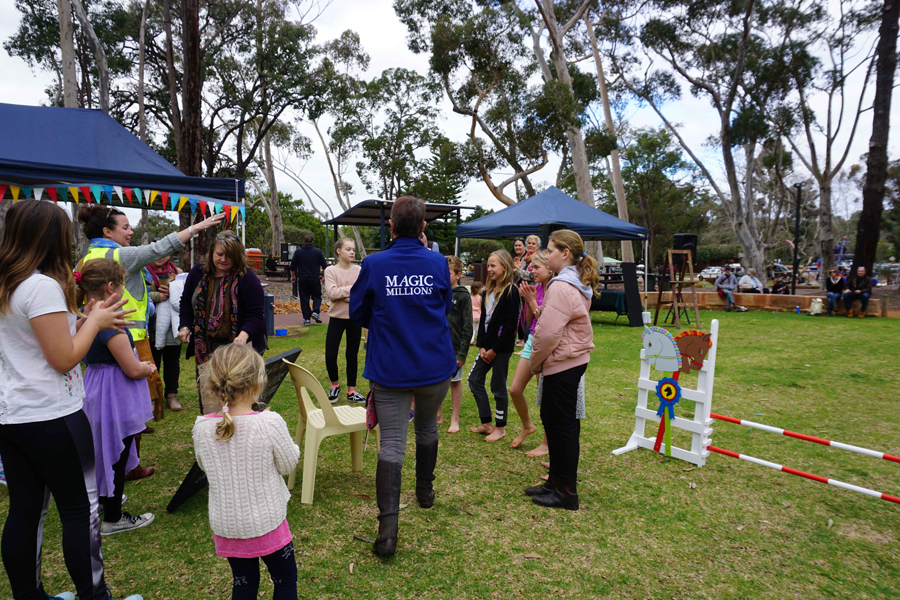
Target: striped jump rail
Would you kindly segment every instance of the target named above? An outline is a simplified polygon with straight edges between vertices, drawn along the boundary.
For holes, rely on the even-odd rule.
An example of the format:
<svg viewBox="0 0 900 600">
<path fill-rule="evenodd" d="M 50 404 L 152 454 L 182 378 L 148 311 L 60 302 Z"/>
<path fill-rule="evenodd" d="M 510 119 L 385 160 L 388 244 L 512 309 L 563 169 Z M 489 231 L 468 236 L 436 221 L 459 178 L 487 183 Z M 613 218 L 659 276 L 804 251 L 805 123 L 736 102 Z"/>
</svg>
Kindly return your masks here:
<svg viewBox="0 0 900 600">
<path fill-rule="evenodd" d="M 900 464 L 900 457 L 885 453 L 843 443 L 807 435 L 750 421 L 735 418 L 714 413 L 709 414 L 714 419 L 715 419 L 786 436 L 856 453 L 863 455 L 895 462 Z"/>
<path fill-rule="evenodd" d="M 708 450 L 755 464 L 802 477 L 844 489 L 864 494 L 873 497 L 895 503 L 900 504 L 900 497 L 890 495 L 866 488 L 823 477 L 788 467 L 746 455 L 733 452 L 709 445 Z"/>
</svg>

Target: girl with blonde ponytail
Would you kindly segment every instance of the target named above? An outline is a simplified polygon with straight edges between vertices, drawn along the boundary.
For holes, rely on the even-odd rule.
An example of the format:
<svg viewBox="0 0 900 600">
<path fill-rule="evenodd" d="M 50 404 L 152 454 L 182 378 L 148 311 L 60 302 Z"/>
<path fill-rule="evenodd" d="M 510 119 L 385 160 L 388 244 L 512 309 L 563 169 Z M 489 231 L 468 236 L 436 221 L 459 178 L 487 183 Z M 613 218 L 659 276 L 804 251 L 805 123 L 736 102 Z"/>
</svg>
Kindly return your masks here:
<svg viewBox="0 0 900 600">
<path fill-rule="evenodd" d="M 296 468 L 300 452 L 281 416 L 267 409 L 261 412 L 253 411 L 253 405 L 266 383 L 265 367 L 262 357 L 249 345 L 230 344 L 218 347 L 212 354 L 200 381 L 205 398 L 213 398 L 221 404 L 220 411 L 197 418 L 193 429 L 195 455 L 199 465 L 206 473 L 210 484 L 209 517 L 218 556 L 227 557 L 232 570 L 234 583 L 232 598 L 257 598 L 260 579 L 259 558 L 263 560 L 274 583 L 274 600 L 297 599 L 297 569 L 290 530 L 286 518 L 286 508 L 290 496 L 283 478 Z"/>
<path fill-rule="evenodd" d="M 578 234 L 569 230 L 559 230 L 551 235 L 548 245 L 547 261 L 551 270 L 559 274 L 550 281 L 545 294 L 540 316 L 533 335 L 530 362 L 532 373 L 541 373 L 543 389 L 541 413 L 550 453 L 550 471 L 548 479 L 544 484 L 526 488 L 525 492 L 537 505 L 578 510 L 579 504 L 576 486 L 580 444 L 580 428 L 578 398 L 579 383 L 585 372 L 593 347 L 593 330 L 589 315 L 590 304 L 599 280 L 596 270 L 596 260 L 585 254 L 582 240 Z"/>
</svg>

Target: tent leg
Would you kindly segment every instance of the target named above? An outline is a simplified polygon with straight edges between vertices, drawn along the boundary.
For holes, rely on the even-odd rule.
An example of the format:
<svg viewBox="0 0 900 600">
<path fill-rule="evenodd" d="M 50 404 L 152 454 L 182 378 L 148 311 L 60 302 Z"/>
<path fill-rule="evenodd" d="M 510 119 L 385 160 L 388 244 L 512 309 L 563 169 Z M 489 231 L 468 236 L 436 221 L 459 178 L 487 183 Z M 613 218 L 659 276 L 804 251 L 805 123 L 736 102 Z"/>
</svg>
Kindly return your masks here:
<svg viewBox="0 0 900 600">
<path fill-rule="evenodd" d="M 460 238 L 456 236 L 455 247 L 455 256 L 460 258 L 461 252 L 461 245 Z M 458 230 L 461 220 L 461 209 L 456 209 L 456 226 Z"/>
</svg>

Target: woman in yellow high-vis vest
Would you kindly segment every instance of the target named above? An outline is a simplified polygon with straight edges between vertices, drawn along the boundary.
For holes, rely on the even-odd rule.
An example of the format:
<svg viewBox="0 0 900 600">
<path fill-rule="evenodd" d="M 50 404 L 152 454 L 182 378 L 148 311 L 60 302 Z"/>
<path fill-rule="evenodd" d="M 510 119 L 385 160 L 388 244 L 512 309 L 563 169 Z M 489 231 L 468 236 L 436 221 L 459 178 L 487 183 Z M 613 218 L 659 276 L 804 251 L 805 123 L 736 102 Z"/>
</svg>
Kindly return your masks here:
<svg viewBox="0 0 900 600">
<path fill-rule="evenodd" d="M 133 324 L 129 328 L 141 361 L 152 361 L 153 357 L 146 330 L 149 314 L 147 282 L 152 282 L 152 277 L 146 267 L 157 260 L 180 251 L 193 235 L 214 226 L 224 218 L 224 214 L 215 215 L 176 233 L 172 233 L 160 240 L 144 246 L 130 247 L 130 241 L 134 233 L 125 214 L 114 207 L 98 205 L 82 208 L 78 215 L 85 235 L 91 242 L 88 251 L 75 268 L 78 273 L 85 262 L 100 258 L 109 258 L 121 264 L 126 272 L 123 299 L 127 300 L 124 309 L 137 309 L 133 314 Z M 164 408 L 165 401 L 159 374 L 155 372 L 148 380 L 151 395 L 157 408 L 153 414 L 158 416 Z M 127 479 L 136 479 L 153 474 L 153 467 L 139 467 L 139 472 L 128 473 Z"/>
</svg>

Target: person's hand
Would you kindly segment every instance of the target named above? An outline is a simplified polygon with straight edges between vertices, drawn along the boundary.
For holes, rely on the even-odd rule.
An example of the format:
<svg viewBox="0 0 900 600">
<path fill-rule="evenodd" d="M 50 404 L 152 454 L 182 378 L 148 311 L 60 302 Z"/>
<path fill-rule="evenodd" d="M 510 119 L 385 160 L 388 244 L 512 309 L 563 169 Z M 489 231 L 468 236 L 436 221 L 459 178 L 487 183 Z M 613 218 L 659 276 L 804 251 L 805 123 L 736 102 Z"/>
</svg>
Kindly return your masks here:
<svg viewBox="0 0 900 600">
<path fill-rule="evenodd" d="M 163 285 L 158 288 L 158 290 L 160 294 L 160 302 L 165 301 L 168 299 L 169 295 L 169 286 L 167 285 Z"/>
<path fill-rule="evenodd" d="M 520 294 L 524 301 L 530 305 L 533 300 L 536 301 L 536 294 L 535 287 L 524 281 L 519 284 L 519 290 Z"/>
<path fill-rule="evenodd" d="M 296 279 L 295 275 L 292 272 L 291 277 L 291 283 L 295 283 Z"/>
<path fill-rule="evenodd" d="M 216 225 L 225 218 L 225 213 L 219 213 L 208 218 L 198 223 L 192 225 L 194 232 L 202 231 L 212 227 Z"/>
<path fill-rule="evenodd" d="M 142 361 L 142 364 L 146 365 L 149 369 L 149 371 L 148 375 L 152 375 L 157 369 L 155 364 L 151 361 Z"/>
<path fill-rule="evenodd" d="M 858 294 L 862 292 L 859 290 L 853 290 L 855 291 L 852 293 Z"/>
<path fill-rule="evenodd" d="M 233 343 L 236 345 L 245 345 L 249 338 L 249 335 L 245 332 L 242 331 L 234 340 Z"/>
<path fill-rule="evenodd" d="M 496 357 L 496 353 L 492 350 L 485 350 L 482 359 L 485 363 L 490 364 L 495 357 Z"/>
<path fill-rule="evenodd" d="M 180 341 L 184 343 L 188 343 L 190 338 L 190 328 L 185 327 L 178 330 L 178 337 Z"/>
<path fill-rule="evenodd" d="M 456 361 L 458 369 L 459 368 L 462 367 L 464 363 L 464 361 L 458 360 Z"/>
<path fill-rule="evenodd" d="M 97 325 L 98 329 L 103 330 L 113 329 L 120 333 L 125 333 L 124 328 L 134 324 L 134 322 L 126 320 L 125 316 L 137 311 L 134 309 L 122 310 L 122 307 L 127 303 L 127 299 L 119 300 L 118 294 L 113 294 L 106 300 L 98 305 L 94 302 L 87 319 L 88 322 L 92 322 Z"/>
</svg>

